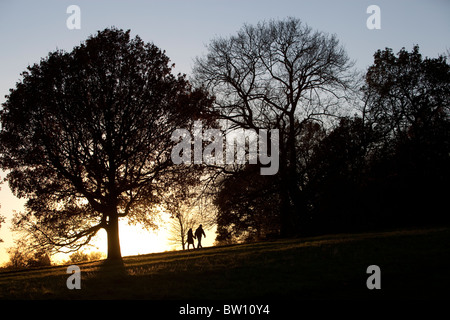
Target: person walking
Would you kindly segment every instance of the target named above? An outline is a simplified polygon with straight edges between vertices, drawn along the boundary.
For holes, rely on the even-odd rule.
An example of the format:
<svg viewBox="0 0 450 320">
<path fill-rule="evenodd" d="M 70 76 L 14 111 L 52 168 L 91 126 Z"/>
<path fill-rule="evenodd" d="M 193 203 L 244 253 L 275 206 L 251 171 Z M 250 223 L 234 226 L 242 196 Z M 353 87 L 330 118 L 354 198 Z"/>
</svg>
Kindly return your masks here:
<svg viewBox="0 0 450 320">
<path fill-rule="evenodd" d="M 194 243 L 195 235 L 194 237 L 192 229 L 191 227 L 188 231 L 187 236 L 187 244 L 188 242 L 187 251 L 192 243 L 193 249 L 195 249 L 195 245 Z"/>
<path fill-rule="evenodd" d="M 206 236 L 201 224 L 200 224 L 198 228 L 196 229 L 195 234 L 196 239 L 197 237 L 198 243 L 197 248 L 202 248 L 201 241 L 202 236 L 204 236 L 206 239 Z"/>
</svg>

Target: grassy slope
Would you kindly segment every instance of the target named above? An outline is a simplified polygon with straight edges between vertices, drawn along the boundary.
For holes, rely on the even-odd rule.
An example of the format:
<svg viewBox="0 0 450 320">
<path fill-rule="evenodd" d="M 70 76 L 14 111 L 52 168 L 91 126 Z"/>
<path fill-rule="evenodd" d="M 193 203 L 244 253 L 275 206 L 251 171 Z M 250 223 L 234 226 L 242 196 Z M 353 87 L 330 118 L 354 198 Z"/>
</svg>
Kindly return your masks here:
<svg viewBox="0 0 450 320">
<path fill-rule="evenodd" d="M 295 299 L 308 299 L 323 298 L 327 299 L 428 298 L 449 298 L 448 287 L 450 283 L 450 228 L 419 230 L 341 235 L 331 235 L 313 238 L 281 240 L 223 247 L 206 248 L 195 252 L 172 252 L 125 257 L 123 267 L 106 265 L 103 261 L 81 264 L 81 290 L 68 290 L 66 286 L 66 266 L 0 273 L 0 299 L 7 299 Z M 368 290 L 366 286 L 366 269 L 371 263 L 381 267 L 381 290 Z"/>
</svg>

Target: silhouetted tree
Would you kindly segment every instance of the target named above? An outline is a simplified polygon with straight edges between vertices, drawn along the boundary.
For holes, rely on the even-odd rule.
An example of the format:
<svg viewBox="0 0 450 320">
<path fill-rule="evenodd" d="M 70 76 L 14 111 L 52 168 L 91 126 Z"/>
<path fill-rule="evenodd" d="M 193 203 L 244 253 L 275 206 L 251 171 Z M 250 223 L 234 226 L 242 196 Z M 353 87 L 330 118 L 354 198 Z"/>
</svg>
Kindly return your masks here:
<svg viewBox="0 0 450 320">
<path fill-rule="evenodd" d="M 218 38 L 209 43 L 207 56 L 196 60 L 194 74 L 196 81 L 210 89 L 216 98 L 214 107 L 227 122 L 230 128 L 279 129 L 280 139 L 279 197 L 281 202 L 281 231 L 283 235 L 294 234 L 302 224 L 300 220 L 306 211 L 306 202 L 302 193 L 302 178 L 297 170 L 301 151 L 296 146 L 296 138 L 304 130 L 305 124 L 314 119 L 322 119 L 329 115 L 336 115 L 338 105 L 336 101 L 345 96 L 345 91 L 351 87 L 352 77 L 349 72 L 352 65 L 345 51 L 335 36 L 315 31 L 294 17 L 285 20 L 264 22 L 255 25 L 246 25 L 235 35 L 228 38 Z"/>
<path fill-rule="evenodd" d="M 391 49 L 379 50 L 374 54 L 374 63 L 368 70 L 366 77 L 366 84 L 363 91 L 368 102 L 367 115 L 373 126 L 384 133 L 387 140 L 394 139 L 401 141 L 419 139 L 423 130 L 428 130 L 433 127 L 436 121 L 448 120 L 450 105 L 450 94 L 449 79 L 450 69 L 444 56 L 440 56 L 434 59 L 428 58 L 423 59 L 416 45 L 410 53 L 403 48 L 395 57 Z"/>
<path fill-rule="evenodd" d="M 224 177 L 218 184 L 218 191 L 213 199 L 218 208 L 217 223 L 217 241 L 225 243 L 249 239 L 263 239 L 269 237 L 279 236 L 281 231 L 281 202 L 279 190 L 283 181 L 275 176 L 260 176 L 258 166 L 248 165 L 232 174 Z M 298 153 L 297 170 L 300 181 L 299 186 L 304 192 L 311 178 L 308 171 L 312 165 L 314 151 L 325 136 L 325 131 L 319 122 L 311 120 L 303 122 L 303 128 L 296 138 L 296 148 L 302 151 Z M 310 216 L 309 212 L 303 212 L 303 233 L 308 232 Z"/>
<path fill-rule="evenodd" d="M 198 195 L 195 191 L 198 181 L 190 183 L 189 187 L 182 190 L 178 188 L 172 193 L 168 193 L 163 201 L 164 210 L 171 215 L 171 219 L 169 223 L 169 242 L 175 245 L 181 245 L 182 249 L 185 250 L 185 246 L 187 239 L 187 234 L 189 229 L 200 223 L 201 219 L 198 206 Z"/>
<path fill-rule="evenodd" d="M 214 212 L 208 205 L 209 202 L 206 198 L 210 195 L 204 194 L 205 179 L 207 182 L 211 173 L 206 166 L 200 165 L 195 165 L 191 170 L 189 175 L 179 175 L 176 180 L 172 180 L 170 186 L 168 186 L 165 196 L 161 200 L 160 206 L 163 211 L 169 213 L 171 218 L 168 225 L 169 243 L 177 246 L 180 245 L 184 251 L 187 238 L 186 239 L 189 228 L 194 228 L 194 225 L 203 224 L 207 230 L 215 224 L 215 220 L 213 216 Z"/>
<path fill-rule="evenodd" d="M 450 156 L 450 139 L 449 104 L 450 100 L 449 67 L 443 56 L 436 59 L 422 58 L 416 45 L 410 53 L 403 49 L 395 56 L 390 49 L 376 51 L 373 65 L 368 69 L 363 94 L 364 105 L 360 116 L 342 118 L 337 126 L 331 129 L 326 136 L 313 150 L 313 155 L 305 169 L 308 182 L 305 188 L 312 220 L 311 231 L 318 233 L 350 231 L 383 227 L 420 226 L 431 223 L 438 223 L 450 220 L 443 210 L 448 189 Z"/>
<path fill-rule="evenodd" d="M 366 84 L 363 90 L 367 102 L 366 113 L 366 120 L 381 137 L 371 163 L 370 178 L 373 182 L 370 189 L 378 200 L 373 202 L 373 215 L 383 215 L 386 221 L 391 221 L 397 225 L 406 223 L 418 225 L 426 223 L 448 220 L 447 215 L 442 212 L 448 192 L 448 186 L 450 175 L 450 67 L 443 55 L 436 58 L 423 58 L 419 51 L 416 45 L 410 53 L 403 48 L 396 56 L 391 49 L 379 50 L 374 54 L 374 63 L 369 69 L 366 76 Z"/>
<path fill-rule="evenodd" d="M 71 254 L 68 261 L 66 261 L 66 264 L 71 264 L 89 261 L 99 260 L 105 257 L 103 255 L 101 252 L 93 252 L 87 253 L 80 251 L 78 251 Z"/>
<path fill-rule="evenodd" d="M 217 218 L 217 235 L 216 239 L 218 243 L 228 243 L 243 240 L 243 241 L 250 240 L 263 239 L 268 235 L 279 234 L 280 230 L 280 199 L 277 191 L 278 187 L 278 180 L 273 176 L 260 175 L 258 166 L 252 165 L 247 165 L 244 169 L 237 172 L 235 174 L 226 176 L 219 184 L 219 191 L 214 198 L 214 202 L 218 209 Z"/>
<path fill-rule="evenodd" d="M 51 262 L 49 254 L 43 249 L 37 250 L 31 249 L 31 247 L 22 241 L 18 241 L 15 246 L 8 249 L 9 261 L 6 265 L 7 268 L 18 269 L 24 268 L 35 267 L 50 266 Z"/>
<path fill-rule="evenodd" d="M 26 212 L 15 218 L 15 226 L 33 236 L 35 243 L 44 248 L 67 248 L 74 251 L 87 243 L 102 228 L 106 229 L 108 241 L 108 259 L 121 259 L 119 239 L 119 218 L 125 217 L 132 223 L 140 223 L 148 227 L 154 226 L 153 216 L 160 210 L 154 206 L 159 203 L 171 181 L 181 174 L 188 174 L 190 166 L 173 166 L 170 155 L 172 148 L 171 134 L 175 129 L 188 127 L 193 120 L 201 118 L 211 101 L 203 90 L 193 90 L 184 75 L 173 76 L 168 56 L 151 43 L 145 43 L 137 36 L 131 39 L 130 32 L 111 28 L 97 33 L 69 52 L 55 51 L 22 73 L 22 79 L 10 92 L 1 112 L 1 146 L 0 167 L 10 171 L 7 177 L 11 188 L 18 197 L 27 197 Z"/>
</svg>

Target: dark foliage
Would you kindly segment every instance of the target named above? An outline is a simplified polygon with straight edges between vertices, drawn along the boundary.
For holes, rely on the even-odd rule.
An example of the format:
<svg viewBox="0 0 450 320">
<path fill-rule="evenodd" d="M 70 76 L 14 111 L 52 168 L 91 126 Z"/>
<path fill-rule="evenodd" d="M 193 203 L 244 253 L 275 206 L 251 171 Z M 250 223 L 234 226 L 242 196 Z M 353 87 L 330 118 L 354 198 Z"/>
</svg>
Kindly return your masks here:
<svg viewBox="0 0 450 320">
<path fill-rule="evenodd" d="M 446 198 L 449 192 L 450 164 L 450 68 L 443 56 L 433 59 L 421 57 L 418 47 L 414 47 L 411 53 L 403 49 L 395 56 L 389 48 L 374 55 L 374 63 L 367 72 L 365 85 L 362 89 L 364 106 L 360 116 L 342 117 L 339 123 L 325 134 L 325 130 L 320 123 L 311 120 L 297 137 L 297 173 L 302 198 L 307 204 L 304 212 L 297 214 L 304 218 L 298 221 L 301 227 L 296 230 L 301 234 L 316 234 L 410 226 L 423 226 L 449 223 L 450 219 L 446 209 L 448 205 Z M 278 214 L 268 216 L 272 229 L 278 221 L 271 218 L 279 215 L 280 204 L 276 189 L 287 183 L 281 175 L 266 184 L 262 182 L 256 172 L 247 169 L 230 178 L 223 184 L 219 199 L 219 238 L 227 236 L 224 230 L 252 231 L 259 227 L 256 217 L 273 212 Z M 253 187 L 253 192 L 249 191 L 249 187 Z M 257 206 L 248 200 L 254 200 Z M 278 232 L 282 226 L 278 223 Z"/>
</svg>

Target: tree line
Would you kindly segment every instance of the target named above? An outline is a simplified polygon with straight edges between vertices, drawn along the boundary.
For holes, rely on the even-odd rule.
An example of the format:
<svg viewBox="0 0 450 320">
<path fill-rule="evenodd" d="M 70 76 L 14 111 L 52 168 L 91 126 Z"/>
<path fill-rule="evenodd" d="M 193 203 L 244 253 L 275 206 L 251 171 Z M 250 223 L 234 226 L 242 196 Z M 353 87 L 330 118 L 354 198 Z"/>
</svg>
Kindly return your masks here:
<svg viewBox="0 0 450 320">
<path fill-rule="evenodd" d="M 60 250 L 77 251 L 91 240 L 101 228 L 108 233 L 108 259 L 121 259 L 118 222 L 122 218 L 150 229 L 157 226 L 156 218 L 163 211 L 170 212 L 183 245 L 189 223 L 202 219 L 217 226 L 217 240 L 224 243 L 242 240 L 415 225 L 449 223 L 444 211 L 449 171 L 449 66 L 444 55 L 434 58 L 423 58 L 417 45 L 409 53 L 405 48 L 395 54 L 388 48 L 375 52 L 373 64 L 363 76 L 354 70 L 354 65 L 336 36 L 314 30 L 298 19 L 289 18 L 242 26 L 235 36 L 211 40 L 205 56 L 196 58 L 191 80 L 185 75 L 172 75 L 173 65 L 162 50 L 127 31 L 111 28 L 100 31 L 70 52 L 55 51 L 22 73 L 22 79 L 9 93 L 1 111 L 0 167 L 9 172 L 6 179 L 16 196 L 27 198 L 26 211 L 16 215 L 13 224 L 31 246 L 51 251 Z M 179 128 L 192 129 L 196 120 L 201 120 L 204 128 L 219 128 L 225 132 L 241 129 L 279 130 L 279 172 L 274 175 L 260 175 L 260 165 L 248 164 L 232 165 L 172 164 L 170 153 L 176 143 L 170 133 Z"/>
<path fill-rule="evenodd" d="M 214 108 L 230 127 L 259 128 L 276 128 L 280 130 L 280 173 L 275 176 L 259 176 L 256 168 L 248 165 L 221 179 L 214 200 L 217 207 L 218 240 L 226 243 L 238 239 L 258 239 L 275 236 L 305 235 L 446 223 L 450 222 L 444 209 L 448 185 L 450 157 L 449 136 L 450 76 L 449 66 L 444 55 L 434 58 L 423 58 L 416 44 L 410 53 L 404 48 L 394 55 L 392 49 L 378 50 L 374 55 L 374 62 L 362 76 L 358 77 L 349 58 L 335 36 L 313 30 L 298 19 L 264 22 L 254 26 L 246 25 L 234 36 L 213 40 L 205 57 L 198 59 L 194 70 L 195 78 L 216 96 Z"/>
</svg>

